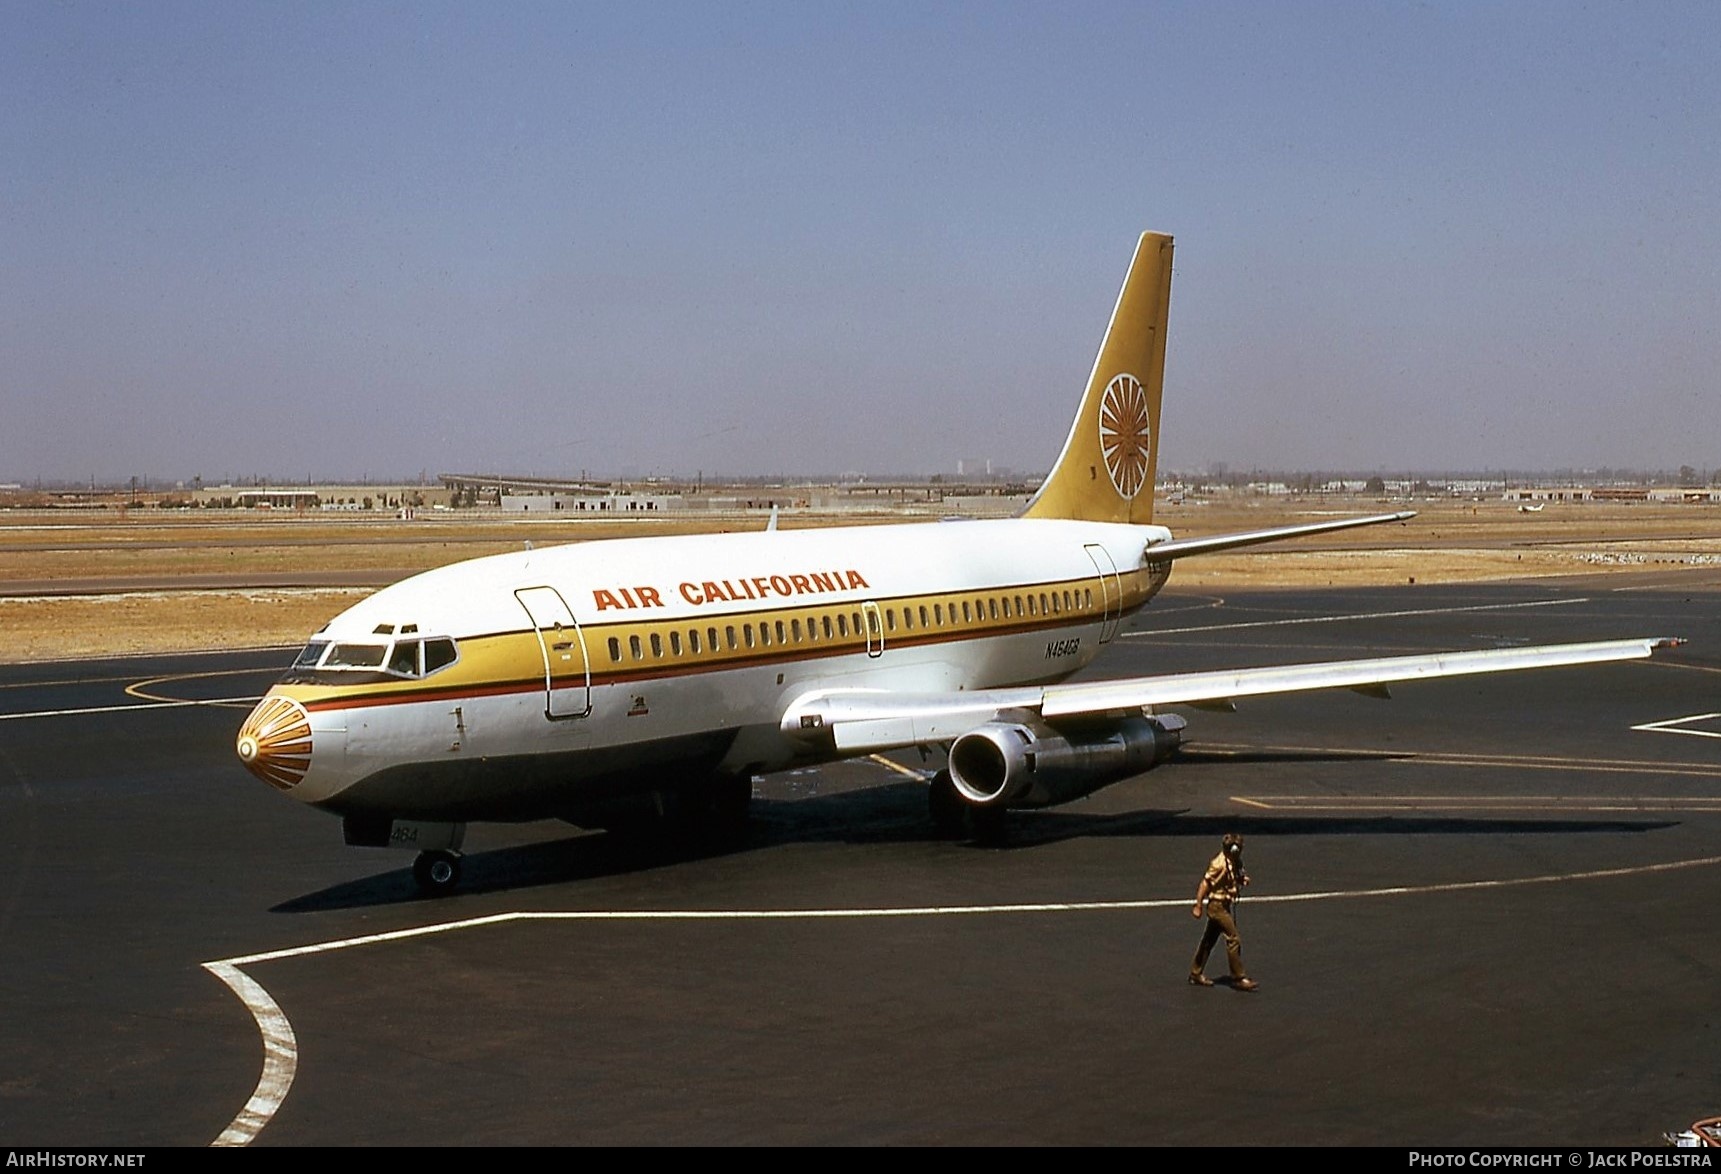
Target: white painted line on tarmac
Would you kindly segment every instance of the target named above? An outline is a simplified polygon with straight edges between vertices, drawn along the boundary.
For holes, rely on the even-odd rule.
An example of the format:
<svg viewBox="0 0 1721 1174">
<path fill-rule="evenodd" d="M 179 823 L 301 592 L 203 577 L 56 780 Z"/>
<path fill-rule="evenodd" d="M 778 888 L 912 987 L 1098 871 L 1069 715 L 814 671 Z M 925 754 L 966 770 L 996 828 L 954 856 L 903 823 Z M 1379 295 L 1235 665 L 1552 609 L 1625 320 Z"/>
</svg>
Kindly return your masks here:
<svg viewBox="0 0 1721 1174">
<path fill-rule="evenodd" d="M 827 909 L 574 911 L 554 912 L 516 911 L 324 942 L 208 962 L 203 965 L 236 992 L 257 1020 L 264 1041 L 265 1059 L 262 1077 L 250 1100 L 214 1145 L 244 1145 L 256 1137 L 283 1103 L 296 1070 L 297 1047 L 290 1023 L 264 989 L 239 970 L 243 967 L 516 922 L 644 922 L 841 920 L 1187 909 L 1191 899 L 1186 896 L 1148 900 Z M 1249 896 L 1249 905 L 1450 893 L 1657 874 L 1721 864 L 1721 855 L 1654 864 L 1525 877 L 1360 889 Z"/>
<path fill-rule="evenodd" d="M 1639 731 L 1674 734 L 1712 738 L 1721 738 L 1721 732 L 1679 728 L 1687 724 L 1714 720 L 1721 717 L 1721 713 L 1706 713 L 1631 726 L 1631 729 Z"/>
<path fill-rule="evenodd" d="M 254 704 L 261 700 L 261 696 L 249 696 L 196 700 L 185 700 L 146 702 L 0 714 L 0 721 L 4 721 L 123 712 L 204 706 L 223 706 L 243 704 Z"/>
<path fill-rule="evenodd" d="M 1549 599 L 1514 603 L 1443 608 L 1415 609 L 1244 622 L 1199 626 L 1132 631 L 1123 634 L 1126 639 L 1148 639 L 1162 635 L 1197 633 L 1269 627 L 1346 622 L 1356 620 L 1399 618 L 1575 605 L 1592 601 L 1587 597 L 1567 599 Z"/>
<path fill-rule="evenodd" d="M 248 1145 L 278 1111 L 294 1081 L 298 1053 L 295 1032 L 278 1005 L 262 986 L 229 962 L 210 962 L 203 965 L 231 989 L 251 1013 L 261 1032 L 264 1050 L 263 1071 L 252 1097 L 219 1137 L 211 1144 L 215 1147 L 236 1147 Z"/>
</svg>

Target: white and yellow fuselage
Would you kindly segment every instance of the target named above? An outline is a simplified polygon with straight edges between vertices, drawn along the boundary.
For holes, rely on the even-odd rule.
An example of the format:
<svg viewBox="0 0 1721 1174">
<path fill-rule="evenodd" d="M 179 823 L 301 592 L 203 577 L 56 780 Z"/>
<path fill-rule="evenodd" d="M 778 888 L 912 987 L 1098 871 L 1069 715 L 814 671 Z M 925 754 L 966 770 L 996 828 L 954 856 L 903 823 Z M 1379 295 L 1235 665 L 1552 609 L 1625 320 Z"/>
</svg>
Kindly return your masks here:
<svg viewBox="0 0 1721 1174">
<path fill-rule="evenodd" d="M 575 819 L 627 792 L 675 788 L 711 774 L 746 775 L 841 755 L 781 729 L 782 714 L 805 694 L 854 688 L 920 695 L 1058 681 L 1081 669 L 1164 581 L 1166 568 L 1145 563 L 1146 547 L 1170 536 L 1161 526 L 1011 520 L 632 539 L 533 550 L 478 559 L 418 575 L 374 594 L 319 632 L 295 669 L 271 691 L 240 738 L 254 770 L 295 797 L 343 814 L 435 821 L 561 817 Z"/>
</svg>

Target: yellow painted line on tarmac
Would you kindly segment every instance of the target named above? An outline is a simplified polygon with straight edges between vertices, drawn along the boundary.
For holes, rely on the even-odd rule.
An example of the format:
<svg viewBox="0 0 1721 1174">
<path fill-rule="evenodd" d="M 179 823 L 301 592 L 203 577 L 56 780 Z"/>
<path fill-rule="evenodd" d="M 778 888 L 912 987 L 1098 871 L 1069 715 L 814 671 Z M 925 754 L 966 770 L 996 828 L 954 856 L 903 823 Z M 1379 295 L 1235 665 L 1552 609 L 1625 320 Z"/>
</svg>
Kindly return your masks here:
<svg viewBox="0 0 1721 1174">
<path fill-rule="evenodd" d="M 198 703 L 182 697 L 165 696 L 148 692 L 151 687 L 169 683 L 267 672 L 278 674 L 281 670 L 273 669 L 221 670 L 167 675 L 139 681 L 127 686 L 124 691 L 128 695 L 145 701 L 182 703 L 191 704 Z"/>
<path fill-rule="evenodd" d="M 1620 759 L 1570 758 L 1547 756 L 1464 754 L 1381 748 L 1265 745 L 1261 746 L 1212 746 L 1192 741 L 1187 748 L 1209 755 L 1238 757 L 1260 754 L 1334 755 L 1349 761 L 1376 761 L 1396 764 L 1507 768 L 1526 770 L 1548 770 L 1608 774 L 1644 774 L 1715 779 L 1721 775 L 1721 764 L 1699 762 L 1661 762 Z"/>
<path fill-rule="evenodd" d="M 1233 802 L 1264 810 L 1293 811 L 1520 811 L 1563 812 L 1721 812 L 1721 796 L 1677 797 L 1653 796 L 1589 797 L 1518 795 L 1365 795 L 1357 796 L 1309 795 L 1255 795 L 1231 797 Z"/>
<path fill-rule="evenodd" d="M 867 760 L 884 767 L 896 773 L 923 783 L 927 777 L 925 773 L 897 763 L 880 754 L 866 756 Z"/>
</svg>

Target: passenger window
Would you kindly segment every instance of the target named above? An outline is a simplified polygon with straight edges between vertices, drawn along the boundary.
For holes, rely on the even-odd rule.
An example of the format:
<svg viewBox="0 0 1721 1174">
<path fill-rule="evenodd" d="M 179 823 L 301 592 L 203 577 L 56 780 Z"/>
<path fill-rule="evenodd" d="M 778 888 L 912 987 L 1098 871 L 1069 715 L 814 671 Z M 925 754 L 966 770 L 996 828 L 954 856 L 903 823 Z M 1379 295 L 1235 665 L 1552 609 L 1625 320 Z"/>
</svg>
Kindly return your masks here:
<svg viewBox="0 0 1721 1174">
<path fill-rule="evenodd" d="M 801 621 L 799 617 L 794 617 L 791 624 L 793 641 L 798 644 L 803 640 Z"/>
<path fill-rule="evenodd" d="M 707 629 L 708 648 L 714 654 L 718 652 L 720 648 L 718 631 L 714 626 Z"/>
<path fill-rule="evenodd" d="M 737 650 L 738 646 L 735 626 L 726 626 L 727 647 L 731 651 Z M 751 640 L 747 643 L 751 646 Z"/>
<path fill-rule="evenodd" d="M 944 622 L 943 609 L 942 603 L 935 603 L 934 608 L 934 620 L 937 625 L 942 626 Z"/>
<path fill-rule="evenodd" d="M 661 658 L 663 654 L 663 650 L 661 637 L 659 633 L 653 632 L 649 636 L 652 658 Z"/>
<path fill-rule="evenodd" d="M 608 647 L 612 663 L 619 663 L 621 659 L 620 643 L 618 638 L 613 636 L 608 639 Z"/>
<path fill-rule="evenodd" d="M 776 642 L 780 645 L 786 644 L 785 633 L 785 624 L 781 619 L 775 622 L 775 630 Z"/>
<path fill-rule="evenodd" d="M 896 629 L 896 618 L 894 608 L 886 609 L 886 625 L 888 630 L 894 632 Z"/>
<path fill-rule="evenodd" d="M 1036 608 L 1036 602 L 1034 597 L 1031 593 L 1027 598 L 1027 608 L 1029 616 L 1034 616 L 1038 614 Z"/>
<path fill-rule="evenodd" d="M 832 617 L 827 614 L 821 617 L 821 625 L 824 639 L 829 640 L 833 638 L 833 632 Z"/>
<path fill-rule="evenodd" d="M 638 661 L 643 659 L 643 652 L 640 637 L 637 635 L 630 635 L 629 640 L 630 650 L 633 660 Z"/>
<path fill-rule="evenodd" d="M 681 636 L 679 631 L 671 631 L 669 634 L 669 644 L 671 655 L 678 657 L 682 654 L 682 649 Z"/>
<path fill-rule="evenodd" d="M 929 626 L 927 609 L 924 604 L 918 607 L 919 620 L 922 628 L 925 628 Z"/>
<path fill-rule="evenodd" d="M 990 620 L 995 621 L 999 619 L 997 601 L 996 597 L 992 597 L 987 600 L 988 611 Z"/>
<path fill-rule="evenodd" d="M 689 651 L 696 656 L 701 652 L 700 635 L 698 629 L 690 629 L 688 633 L 688 639 Z"/>
<path fill-rule="evenodd" d="M 749 649 L 753 647 L 755 643 L 753 626 L 749 623 L 743 625 L 743 633 L 745 645 Z"/>
<path fill-rule="evenodd" d="M 848 634 L 847 617 L 839 612 L 837 619 L 838 636 L 846 638 Z"/>
<path fill-rule="evenodd" d="M 759 626 L 759 638 L 761 646 L 769 647 L 771 643 L 770 626 L 769 622 L 762 622 Z"/>
<path fill-rule="evenodd" d="M 968 600 L 962 600 L 962 612 L 963 622 L 966 624 L 972 623 L 973 617 L 971 606 Z"/>
<path fill-rule="evenodd" d="M 454 662 L 457 657 L 454 641 L 446 638 L 425 640 L 423 655 L 423 673 L 427 676 Z"/>
</svg>

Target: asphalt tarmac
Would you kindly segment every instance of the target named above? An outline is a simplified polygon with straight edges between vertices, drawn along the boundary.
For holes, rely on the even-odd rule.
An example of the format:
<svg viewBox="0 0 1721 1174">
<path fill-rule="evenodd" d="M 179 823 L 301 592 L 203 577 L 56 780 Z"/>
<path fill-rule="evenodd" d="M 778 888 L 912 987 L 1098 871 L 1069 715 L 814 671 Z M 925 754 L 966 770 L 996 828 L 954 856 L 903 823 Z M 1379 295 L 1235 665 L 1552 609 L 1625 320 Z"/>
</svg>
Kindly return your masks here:
<svg viewBox="0 0 1721 1174">
<path fill-rule="evenodd" d="M 345 848 L 337 821 L 280 797 L 239 768 L 231 745 L 248 704 L 175 705 L 258 696 L 291 655 L 283 650 L 0 668 L 0 1145 L 206 1146 L 222 1136 L 256 1145 L 1061 1144 L 1645 1145 L 1721 1107 L 1721 571 L 1640 579 L 1203 596 L 1168 588 L 1087 675 L 1106 676 L 1638 635 L 1684 635 L 1691 643 L 1649 662 L 1401 685 L 1390 702 L 1343 691 L 1246 702 L 1236 714 L 1188 710 L 1190 743 L 1178 760 L 1064 808 L 1016 815 L 1005 847 L 935 840 L 913 753 L 761 780 L 749 844 L 707 855 L 548 824 L 473 827 L 459 895 L 420 899 L 406 854 Z M 1253 883 L 1237 912 L 1255 993 L 1184 982 L 1201 926 L 1188 907 L 1202 870 L 1225 830 L 1243 831 Z"/>
</svg>

